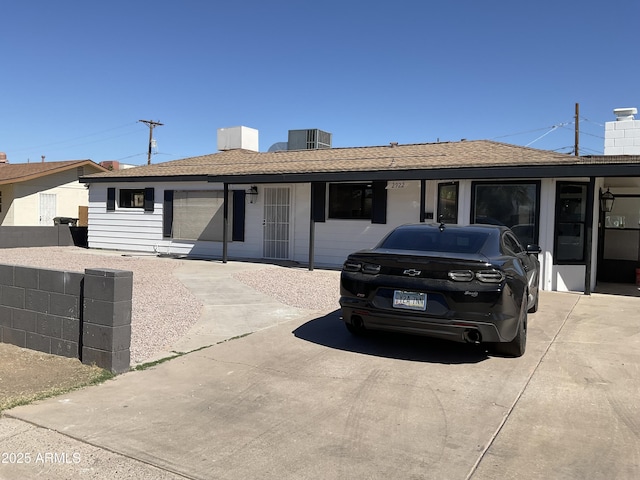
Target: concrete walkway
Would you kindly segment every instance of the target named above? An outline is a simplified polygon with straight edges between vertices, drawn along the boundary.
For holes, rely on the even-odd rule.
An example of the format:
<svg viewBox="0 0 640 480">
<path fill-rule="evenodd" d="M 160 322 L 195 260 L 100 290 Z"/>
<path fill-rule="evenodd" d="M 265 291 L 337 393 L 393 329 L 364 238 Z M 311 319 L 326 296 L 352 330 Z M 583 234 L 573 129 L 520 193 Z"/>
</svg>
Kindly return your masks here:
<svg viewBox="0 0 640 480">
<path fill-rule="evenodd" d="M 0 425 L 0 478 L 267 479 L 543 479 L 640 479 L 640 298 L 595 294 L 591 296 L 542 292 L 539 312 L 531 316 L 527 354 L 518 359 L 498 358 L 469 346 L 389 335 L 360 339 L 349 336 L 335 311 L 314 313 L 289 308 L 255 293 L 246 304 L 235 299 L 246 297 L 247 287 L 229 279 L 234 268 L 265 268 L 261 266 L 194 262 L 192 271 L 180 270 L 184 283 L 206 304 L 201 320 L 175 349 L 183 352 L 255 329 L 259 332 L 185 355 L 147 370 L 128 373 L 104 384 L 7 412 Z M 210 297 L 212 291 L 226 291 L 221 297 Z"/>
</svg>

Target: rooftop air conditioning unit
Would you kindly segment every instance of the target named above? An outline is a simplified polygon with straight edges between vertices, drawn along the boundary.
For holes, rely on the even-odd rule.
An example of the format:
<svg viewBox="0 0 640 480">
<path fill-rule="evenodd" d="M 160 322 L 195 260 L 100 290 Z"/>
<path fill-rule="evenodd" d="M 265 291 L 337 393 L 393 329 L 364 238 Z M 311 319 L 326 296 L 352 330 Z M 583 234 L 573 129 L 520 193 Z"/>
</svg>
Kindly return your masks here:
<svg viewBox="0 0 640 480">
<path fill-rule="evenodd" d="M 332 148 L 332 134 L 318 129 L 306 129 L 304 130 L 289 130 L 288 137 L 288 150 L 299 150 L 322 149 Z"/>
</svg>

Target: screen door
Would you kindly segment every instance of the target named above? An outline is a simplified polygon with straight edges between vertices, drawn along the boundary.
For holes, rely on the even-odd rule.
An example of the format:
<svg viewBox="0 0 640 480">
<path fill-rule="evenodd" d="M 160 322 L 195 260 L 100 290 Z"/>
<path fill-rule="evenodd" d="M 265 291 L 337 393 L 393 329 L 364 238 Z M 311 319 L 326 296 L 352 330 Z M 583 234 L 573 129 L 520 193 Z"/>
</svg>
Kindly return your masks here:
<svg viewBox="0 0 640 480">
<path fill-rule="evenodd" d="M 263 254 L 265 258 L 278 259 L 289 259 L 290 217 L 290 207 L 291 195 L 289 187 L 265 187 L 264 192 L 264 235 Z"/>
</svg>

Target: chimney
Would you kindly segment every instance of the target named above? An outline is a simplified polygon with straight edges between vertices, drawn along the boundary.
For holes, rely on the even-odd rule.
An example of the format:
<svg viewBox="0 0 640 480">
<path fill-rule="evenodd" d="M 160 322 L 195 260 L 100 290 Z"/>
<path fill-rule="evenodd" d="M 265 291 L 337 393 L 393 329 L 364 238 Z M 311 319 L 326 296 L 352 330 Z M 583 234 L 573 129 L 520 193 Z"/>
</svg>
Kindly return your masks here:
<svg viewBox="0 0 640 480">
<path fill-rule="evenodd" d="M 6 153 L 2 152 L 0 152 L 0 165 L 4 164 L 8 164 L 9 163 L 7 157 Z"/>
<path fill-rule="evenodd" d="M 612 111 L 616 116 L 616 121 L 605 122 L 605 134 L 604 155 L 640 155 L 640 120 L 634 120 L 637 113 L 637 108 L 617 108 Z"/>
<path fill-rule="evenodd" d="M 635 119 L 634 116 L 637 112 L 637 108 L 617 108 L 613 110 L 613 111 L 616 116 L 616 121 L 631 121 Z"/>
<path fill-rule="evenodd" d="M 120 170 L 120 165 L 118 161 L 103 161 L 98 164 L 105 168 L 111 171 L 118 170 Z"/>
</svg>

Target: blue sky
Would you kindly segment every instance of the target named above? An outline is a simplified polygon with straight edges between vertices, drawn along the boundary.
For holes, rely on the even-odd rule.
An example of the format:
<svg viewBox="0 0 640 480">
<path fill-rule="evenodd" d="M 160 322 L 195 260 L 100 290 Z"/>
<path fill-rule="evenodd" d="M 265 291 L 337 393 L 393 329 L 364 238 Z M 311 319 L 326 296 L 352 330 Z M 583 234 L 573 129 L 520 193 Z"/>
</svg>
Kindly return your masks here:
<svg viewBox="0 0 640 480">
<path fill-rule="evenodd" d="M 638 45 L 639 0 L 594 1 L 544 0 L 523 3 L 511 0 L 349 1 L 246 0 L 242 2 L 206 0 L 111 0 L 107 2 L 68 0 L 21 0 L 0 5 L 2 76 L 0 102 L 0 151 L 6 152 L 11 163 L 77 159 L 118 160 L 125 163 L 146 164 L 149 129 L 139 119 L 159 121 L 165 125 L 153 129 L 157 146 L 151 162 L 156 163 L 216 152 L 218 128 L 242 125 L 259 130 L 260 150 L 265 152 L 273 143 L 286 141 L 289 129 L 319 128 L 333 133 L 333 147 L 484 139 L 571 153 L 574 145 L 574 104 L 580 103 L 580 154 L 602 154 L 605 122 L 614 120 L 613 108 L 640 107 L 640 67 Z"/>
</svg>

